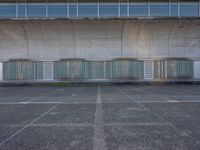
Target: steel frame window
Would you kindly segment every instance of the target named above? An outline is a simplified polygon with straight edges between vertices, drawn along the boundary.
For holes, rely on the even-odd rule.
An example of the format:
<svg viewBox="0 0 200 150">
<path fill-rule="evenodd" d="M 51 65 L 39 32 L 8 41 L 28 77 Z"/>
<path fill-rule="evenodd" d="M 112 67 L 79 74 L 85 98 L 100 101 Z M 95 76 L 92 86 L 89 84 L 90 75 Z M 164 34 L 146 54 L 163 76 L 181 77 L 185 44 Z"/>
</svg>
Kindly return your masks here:
<svg viewBox="0 0 200 150">
<path fill-rule="evenodd" d="M 99 13 L 100 17 L 118 17 L 119 14 L 118 9 L 118 3 L 99 3 Z M 112 8 L 112 12 L 111 10 Z M 106 12 L 107 10 L 107 14 Z M 114 6 L 116 7 L 113 7 Z"/>
<path fill-rule="evenodd" d="M 185 1 L 187 2 L 183 1 L 184 2 L 180 1 L 179 6 L 180 4 L 179 8 L 180 6 L 179 10 L 180 8 L 180 16 L 183 17 L 195 17 L 199 16 L 199 0 L 195 0 L 191 1 Z"/>
<path fill-rule="evenodd" d="M 49 18 L 50 18 L 54 17 L 52 18 L 57 17 L 61 17 L 65 18 L 63 17 L 68 17 L 69 13 L 68 15 L 68 4 L 66 3 L 48 3 L 47 8 L 48 13 L 47 16 Z M 54 11 L 55 9 L 55 13 Z"/>
<path fill-rule="evenodd" d="M 39 4 L 41 3 L 27 3 L 27 14 L 29 18 L 42 18 L 46 17 L 46 4 L 44 3 Z M 33 13 L 36 12 L 38 13 Z"/>
<path fill-rule="evenodd" d="M 16 3 L 1 3 L 0 6 L 0 11 L 5 11 L 9 11 L 7 12 L 9 13 L 5 13 L 5 16 L 3 16 L 4 12 L 2 15 L 2 12 L 0 14 L 0 18 L 15 18 L 16 17 L 16 13 L 17 9 L 16 11 L 17 7 L 16 9 Z M 8 10 L 13 10 L 11 11 Z"/>
<path fill-rule="evenodd" d="M 129 16 L 135 16 L 133 17 L 138 16 L 141 17 L 139 16 L 145 17 L 143 16 L 148 16 L 148 2 L 142 2 L 140 3 L 129 3 Z"/>
<path fill-rule="evenodd" d="M 151 1 L 150 6 L 150 16 L 155 17 L 159 16 L 164 17 L 169 17 L 169 0 L 168 1 L 162 2 L 157 2 Z"/>
<path fill-rule="evenodd" d="M 70 0 L 62 3 L 56 2 L 49 2 L 48 0 L 44 0 L 44 2 L 40 2 L 30 3 L 26 0 L 22 1 L 17 0 L 14 2 L 0 3 L 0 7 L 7 6 L 11 6 L 10 11 L 7 7 L 7 14 L 5 9 L 4 15 L 1 15 L 0 18 L 47 18 L 51 17 L 54 18 L 58 17 L 75 18 L 79 18 L 87 17 L 85 18 L 94 17 L 127 17 L 134 16 L 138 17 L 142 16 L 146 17 L 150 16 L 155 17 L 163 16 L 162 17 L 200 17 L 200 0 L 192 1 L 170 0 L 163 2 L 163 8 L 167 9 L 163 12 L 162 8 L 157 8 L 164 13 L 160 16 L 158 10 L 158 15 L 152 15 L 153 11 L 154 11 L 153 6 L 158 6 L 160 5 L 155 3 L 161 3 L 161 6 L 163 1 L 147 0 L 146 5 L 147 12 L 143 14 L 134 14 L 134 12 L 137 12 L 137 5 L 138 7 L 138 13 L 143 11 L 139 7 L 140 6 L 139 1 L 123 0 L 116 0 L 116 2 L 110 3 L 100 2 L 100 0 L 96 0 L 93 4 L 93 2 L 86 3 L 82 2 L 80 4 L 78 0 Z M 66 14 L 60 14 L 56 15 L 56 10 L 55 15 L 49 11 L 51 6 L 53 12 L 53 8 L 57 6 L 66 6 Z M 30 13 L 30 9 L 31 5 L 35 6 L 41 13 L 37 11 L 35 15 L 28 16 Z M 193 6 L 196 9 L 190 13 L 184 12 L 184 14 L 180 13 L 187 9 L 192 10 Z M 84 5 L 85 7 L 85 15 L 81 15 L 79 11 L 82 11 L 84 14 Z M 95 13 L 92 15 L 90 15 L 89 12 L 91 9 L 91 13 Z M 184 8 L 184 2 L 186 5 Z M 132 10 L 132 16 L 130 13 Z M 88 5 L 88 10 L 86 5 Z M 104 8 L 106 12 L 104 12 Z M 188 9 L 187 7 L 188 4 Z M 3 7 L 2 10 L 3 12 Z M 168 9 L 168 14 L 167 12 Z"/>
<path fill-rule="evenodd" d="M 97 4 L 93 3 L 79 3 L 78 6 L 78 17 L 81 17 L 79 18 L 84 17 L 97 17 L 98 15 L 98 4 L 96 3 Z M 90 9 L 92 11 L 87 11 Z M 87 14 L 88 12 L 88 16 Z"/>
</svg>

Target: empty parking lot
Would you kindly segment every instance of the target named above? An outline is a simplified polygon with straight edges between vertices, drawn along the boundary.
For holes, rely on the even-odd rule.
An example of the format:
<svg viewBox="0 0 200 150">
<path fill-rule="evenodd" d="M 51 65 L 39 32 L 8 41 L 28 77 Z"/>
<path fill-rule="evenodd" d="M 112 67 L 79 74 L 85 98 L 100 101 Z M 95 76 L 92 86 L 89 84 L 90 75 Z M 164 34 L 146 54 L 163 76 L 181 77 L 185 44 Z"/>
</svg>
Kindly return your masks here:
<svg viewBox="0 0 200 150">
<path fill-rule="evenodd" d="M 75 150 L 160 150 L 196 150 L 200 149 L 200 85 L 190 85 L 140 86 L 124 85 L 102 86 L 96 86 L 75 86 L 61 87 L 39 86 L 18 86 L 0 87 L 0 150 L 66 150 L 70 149 Z"/>
</svg>

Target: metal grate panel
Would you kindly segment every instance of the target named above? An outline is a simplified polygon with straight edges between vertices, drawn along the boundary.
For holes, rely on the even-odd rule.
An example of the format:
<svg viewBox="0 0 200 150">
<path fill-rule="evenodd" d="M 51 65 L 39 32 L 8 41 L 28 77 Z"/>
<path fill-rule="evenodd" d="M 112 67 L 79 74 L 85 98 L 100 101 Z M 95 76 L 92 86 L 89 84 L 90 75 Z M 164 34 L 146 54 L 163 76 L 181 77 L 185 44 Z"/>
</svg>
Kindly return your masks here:
<svg viewBox="0 0 200 150">
<path fill-rule="evenodd" d="M 149 60 L 145 61 L 144 62 L 144 79 L 148 80 L 152 80 L 154 77 L 154 70 L 153 61 Z"/>
<path fill-rule="evenodd" d="M 193 61 L 187 60 L 169 59 L 171 60 L 159 60 L 154 62 L 154 64 L 155 78 L 158 79 L 191 79 L 193 78 Z"/>
<path fill-rule="evenodd" d="M 194 61 L 194 79 L 200 79 L 200 61 Z"/>
</svg>

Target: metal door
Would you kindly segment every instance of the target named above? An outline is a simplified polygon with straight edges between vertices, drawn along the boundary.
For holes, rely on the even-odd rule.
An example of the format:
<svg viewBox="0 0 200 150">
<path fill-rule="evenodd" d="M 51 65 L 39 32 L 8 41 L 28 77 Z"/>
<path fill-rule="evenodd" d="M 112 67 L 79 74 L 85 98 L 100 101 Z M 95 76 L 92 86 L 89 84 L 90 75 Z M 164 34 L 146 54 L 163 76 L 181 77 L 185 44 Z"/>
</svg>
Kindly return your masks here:
<svg viewBox="0 0 200 150">
<path fill-rule="evenodd" d="M 200 79 L 200 61 L 194 61 L 194 79 Z"/>
<path fill-rule="evenodd" d="M 46 80 L 53 80 L 53 62 L 44 62 L 43 65 L 43 79 Z"/>
<path fill-rule="evenodd" d="M 104 79 L 104 76 L 103 63 L 102 61 L 93 61 L 92 64 L 92 79 Z"/>
<path fill-rule="evenodd" d="M 3 64 L 4 63 L 0 62 L 0 81 L 4 80 L 3 79 Z"/>
<path fill-rule="evenodd" d="M 144 79 L 148 80 L 152 80 L 154 77 L 154 73 L 153 75 L 154 71 L 154 65 L 153 61 L 149 60 L 148 61 L 144 61 Z"/>
</svg>

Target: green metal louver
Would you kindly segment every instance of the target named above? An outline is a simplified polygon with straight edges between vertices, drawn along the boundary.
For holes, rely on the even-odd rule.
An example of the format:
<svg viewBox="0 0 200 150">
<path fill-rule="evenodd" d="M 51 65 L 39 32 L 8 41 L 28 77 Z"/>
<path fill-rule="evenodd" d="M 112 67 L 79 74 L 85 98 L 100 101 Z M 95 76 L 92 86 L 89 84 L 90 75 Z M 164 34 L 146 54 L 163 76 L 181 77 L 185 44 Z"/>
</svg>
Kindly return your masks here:
<svg viewBox="0 0 200 150">
<path fill-rule="evenodd" d="M 185 59 L 166 59 L 164 60 L 158 60 L 154 62 L 154 66 L 155 76 L 156 79 L 177 79 L 192 79 L 193 77 L 193 61 Z"/>
</svg>

